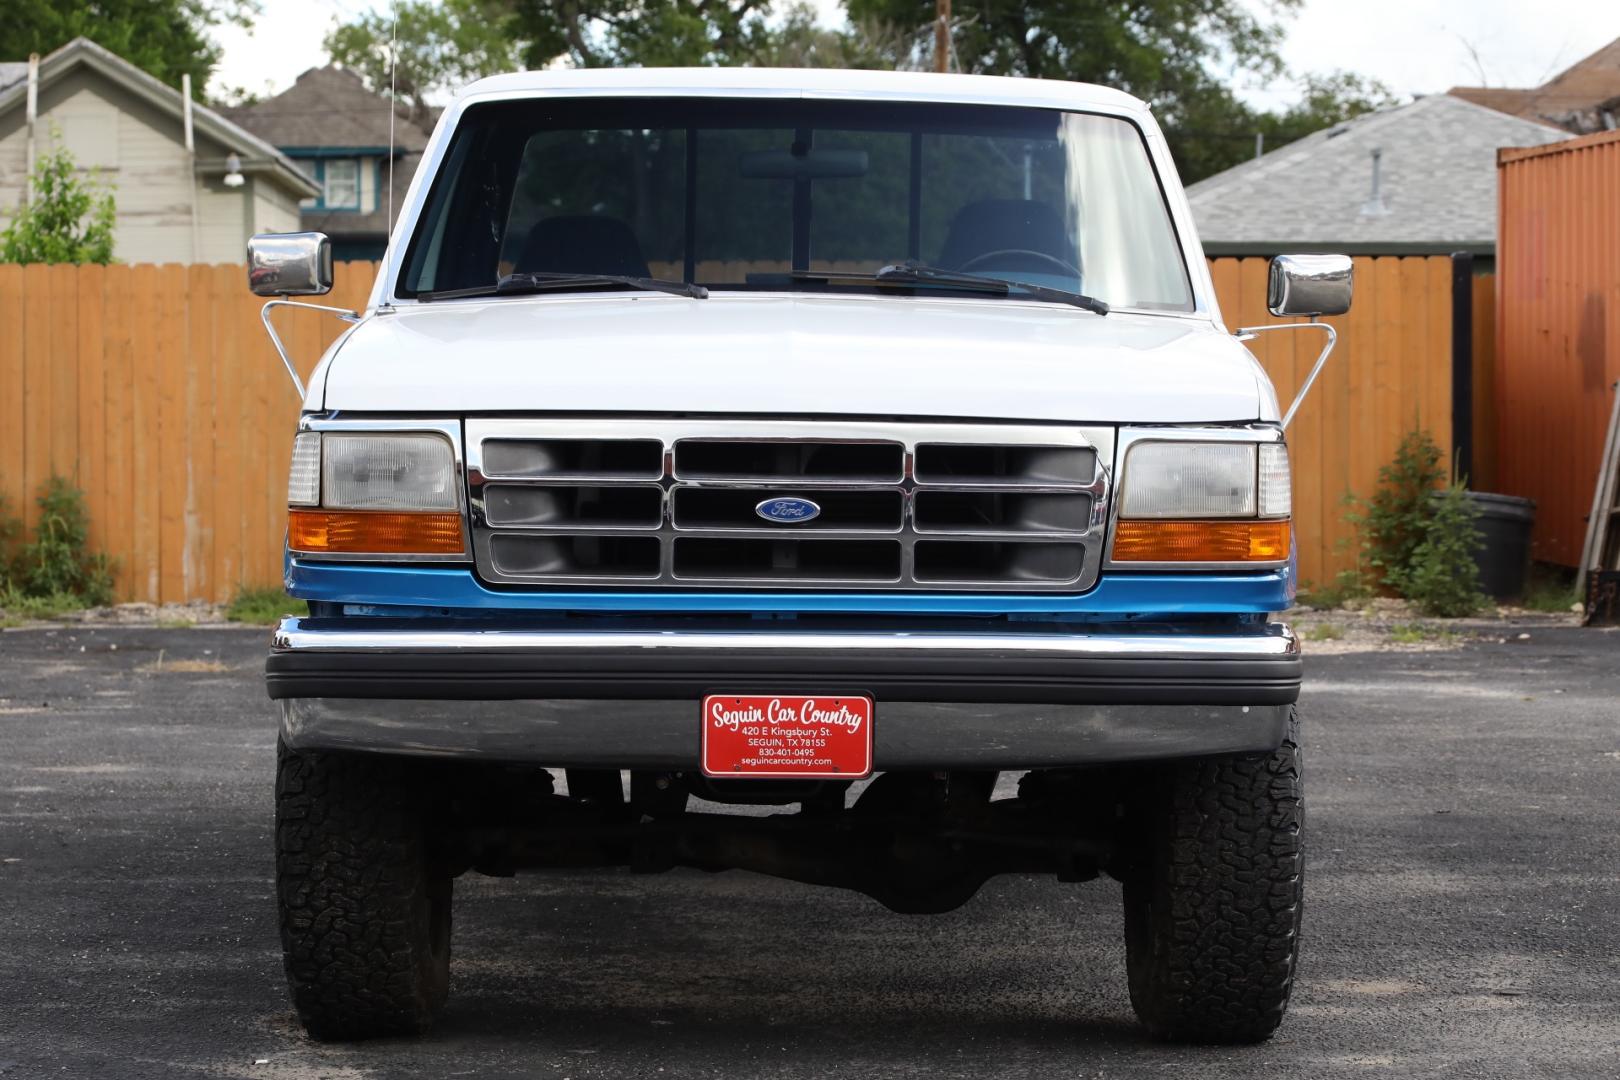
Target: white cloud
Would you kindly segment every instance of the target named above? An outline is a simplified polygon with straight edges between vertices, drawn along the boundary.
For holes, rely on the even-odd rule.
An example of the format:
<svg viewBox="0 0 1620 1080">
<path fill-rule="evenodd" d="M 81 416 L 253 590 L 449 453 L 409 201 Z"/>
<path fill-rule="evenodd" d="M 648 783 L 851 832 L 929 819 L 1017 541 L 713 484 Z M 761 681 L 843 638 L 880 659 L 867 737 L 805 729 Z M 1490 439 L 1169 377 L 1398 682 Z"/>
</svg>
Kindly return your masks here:
<svg viewBox="0 0 1620 1080">
<path fill-rule="evenodd" d="M 1290 68 L 1302 73 L 1344 69 L 1380 79 L 1404 96 L 1442 92 L 1455 85 L 1534 86 L 1620 36 L 1620 4 L 1607 0 L 1307 0 L 1301 13 L 1285 22 L 1288 34 L 1282 53 Z M 1296 99 L 1298 87 L 1289 84 L 1246 88 L 1243 95 L 1256 105 L 1279 105 Z M 1246 0 L 1251 8 L 1264 12 L 1264 0 Z"/>
</svg>

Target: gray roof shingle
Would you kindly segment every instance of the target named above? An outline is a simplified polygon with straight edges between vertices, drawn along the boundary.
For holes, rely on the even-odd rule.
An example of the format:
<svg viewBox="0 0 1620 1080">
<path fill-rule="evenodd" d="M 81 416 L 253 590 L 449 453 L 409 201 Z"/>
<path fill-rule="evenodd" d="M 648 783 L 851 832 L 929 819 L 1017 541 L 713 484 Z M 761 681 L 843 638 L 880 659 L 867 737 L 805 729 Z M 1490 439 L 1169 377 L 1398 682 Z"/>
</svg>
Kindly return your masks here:
<svg viewBox="0 0 1620 1080">
<path fill-rule="evenodd" d="M 352 147 L 388 147 L 390 100 L 369 90 L 355 72 L 331 66 L 306 70 L 287 91 L 253 105 L 219 110 L 226 116 L 270 143 L 283 148 Z M 403 152 L 420 151 L 426 146 L 427 133 L 409 121 L 405 107 L 395 106 L 394 145 Z"/>
<path fill-rule="evenodd" d="M 1496 149 L 1505 146 L 1534 146 L 1568 138 L 1568 133 L 1445 95 L 1433 95 L 1322 130 L 1193 185 L 1187 192 L 1202 241 L 1212 254 L 1277 252 L 1290 248 L 1307 250 L 1334 247 L 1354 252 L 1471 250 L 1480 253 L 1494 253 L 1496 230 Z M 1372 204 L 1372 151 L 1380 151 L 1380 200 Z"/>
</svg>

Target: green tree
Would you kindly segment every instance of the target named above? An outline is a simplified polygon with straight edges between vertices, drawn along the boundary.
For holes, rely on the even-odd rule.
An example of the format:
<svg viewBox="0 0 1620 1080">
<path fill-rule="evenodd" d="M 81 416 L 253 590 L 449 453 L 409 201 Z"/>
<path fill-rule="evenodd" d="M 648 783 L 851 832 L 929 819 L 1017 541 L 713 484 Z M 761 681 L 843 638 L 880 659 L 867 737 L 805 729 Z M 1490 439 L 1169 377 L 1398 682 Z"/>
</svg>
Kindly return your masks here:
<svg viewBox="0 0 1620 1080">
<path fill-rule="evenodd" d="M 1273 80 L 1286 74 L 1277 51 L 1284 31 L 1280 22 L 1257 15 L 1243 0 L 956 0 L 952 68 L 969 72 L 1091 81 L 1124 89 L 1152 101 L 1184 181 L 1190 183 L 1251 157 L 1258 132 L 1270 148 L 1394 101 L 1388 87 L 1346 72 L 1307 76 L 1302 101 L 1283 112 L 1262 113 L 1243 103 L 1230 85 L 1238 76 Z M 845 0 L 849 24 L 833 28 L 819 22 L 814 6 L 799 0 L 774 7 L 770 0 L 443 0 L 405 0 L 400 9 L 398 95 L 419 115 L 426 112 L 425 95 L 443 92 L 478 77 L 519 67 L 686 66 L 742 65 L 873 68 L 932 68 L 934 0 Z M 326 44 L 334 60 L 361 73 L 375 90 L 388 90 L 389 23 L 386 15 L 366 15 L 333 31 Z M 1276 0 L 1265 10 L 1290 15 L 1302 0 Z"/>
<path fill-rule="evenodd" d="M 1245 131 L 1252 150 L 1253 116 L 1221 76 L 1279 77 L 1285 72 L 1277 50 L 1283 35 L 1281 24 L 1261 18 L 1242 0 L 958 0 L 953 9 L 954 70 L 977 73 L 1077 80 L 1113 86 L 1151 101 L 1185 179 L 1195 179 L 1244 156 L 1234 139 Z M 933 0 L 846 0 L 850 18 L 915 29 L 918 59 L 931 60 L 932 38 L 926 31 L 935 15 Z M 1274 0 L 1269 9 L 1286 15 L 1297 9 L 1301 0 Z"/>
<path fill-rule="evenodd" d="M 76 172 L 73 155 L 56 141 L 37 160 L 29 183 L 31 195 L 0 234 L 0 263 L 111 263 L 113 256 L 115 204 L 111 189 L 94 175 L 83 177 Z"/>
<path fill-rule="evenodd" d="M 398 70 L 390 72 L 394 25 L 388 10 L 370 12 L 331 31 L 324 44 L 333 61 L 358 73 L 374 91 L 392 92 L 411 109 L 411 120 L 422 126 L 428 115 L 428 98 L 484 76 L 522 67 L 523 51 L 513 6 L 504 0 L 404 0 L 398 4 Z"/>
<path fill-rule="evenodd" d="M 201 98 L 207 81 L 220 58 L 220 48 L 209 36 L 210 29 L 225 22 L 245 24 L 260 10 L 257 0 L 19 0 L 5 4 L 5 13 L 0 18 L 0 59 L 24 59 L 32 53 L 47 54 L 77 37 L 86 37 L 171 86 L 178 86 L 182 74 L 191 74 L 194 96 Z"/>
<path fill-rule="evenodd" d="M 888 66 L 886 54 L 858 48 L 858 36 L 818 25 L 812 5 L 792 2 L 773 20 L 771 0 L 442 0 L 403 0 L 399 9 L 399 65 L 394 77 L 397 95 L 417 113 L 425 113 L 424 96 L 458 87 L 478 77 L 521 68 L 542 68 L 561 63 L 576 67 L 637 66 L 728 66 L 737 65 Z M 335 29 L 325 42 L 333 61 L 358 72 L 375 91 L 388 92 L 391 21 L 386 13 L 364 15 Z"/>
</svg>

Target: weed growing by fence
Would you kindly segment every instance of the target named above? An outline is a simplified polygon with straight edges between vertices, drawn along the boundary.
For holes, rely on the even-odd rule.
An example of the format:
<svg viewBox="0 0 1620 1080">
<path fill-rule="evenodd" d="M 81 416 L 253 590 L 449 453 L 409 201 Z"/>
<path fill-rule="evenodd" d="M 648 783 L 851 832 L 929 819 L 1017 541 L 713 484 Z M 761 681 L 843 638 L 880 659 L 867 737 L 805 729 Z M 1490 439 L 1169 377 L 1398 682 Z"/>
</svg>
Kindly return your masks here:
<svg viewBox="0 0 1620 1080">
<path fill-rule="evenodd" d="M 242 588 L 234 596 L 225 613 L 228 621 L 259 625 L 274 625 L 284 615 L 307 615 L 307 604 L 303 601 L 290 598 L 280 588 Z"/>
<path fill-rule="evenodd" d="M 53 475 L 37 498 L 40 515 L 32 540 L 24 540 L 21 524 L 0 501 L 0 612 L 11 618 L 49 618 L 74 610 L 109 603 L 113 597 L 112 567 L 107 556 L 90 551 L 88 536 L 89 523 L 82 492 L 61 478 Z"/>
</svg>

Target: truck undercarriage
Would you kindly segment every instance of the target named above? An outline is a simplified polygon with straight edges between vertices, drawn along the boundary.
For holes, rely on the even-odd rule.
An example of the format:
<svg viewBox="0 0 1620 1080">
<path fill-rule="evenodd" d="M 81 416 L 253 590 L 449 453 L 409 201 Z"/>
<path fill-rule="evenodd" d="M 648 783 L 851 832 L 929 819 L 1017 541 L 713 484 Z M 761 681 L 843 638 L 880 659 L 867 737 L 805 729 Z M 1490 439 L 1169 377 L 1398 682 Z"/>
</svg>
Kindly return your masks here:
<svg viewBox="0 0 1620 1080">
<path fill-rule="evenodd" d="M 896 912 L 939 914 L 965 904 L 990 876 L 1007 873 L 1051 874 L 1073 883 L 1094 879 L 1124 850 L 1125 801 L 1141 768 L 1026 772 L 1017 782 L 1015 798 L 995 798 L 997 772 L 888 772 L 866 782 L 724 781 L 681 772 L 631 772 L 626 800 L 617 771 L 567 770 L 567 792 L 558 794 L 551 772 L 539 769 L 484 769 L 462 769 L 431 832 L 433 849 L 447 871 L 506 876 L 520 871 L 564 867 L 623 867 L 650 874 L 682 866 L 714 872 L 737 869 L 865 893 Z M 731 812 L 718 804 L 774 808 L 765 815 Z"/>
</svg>

